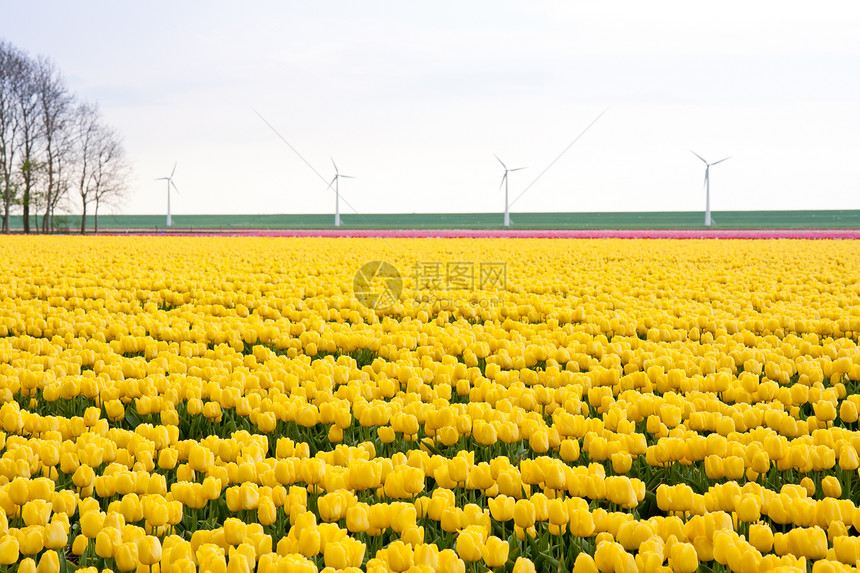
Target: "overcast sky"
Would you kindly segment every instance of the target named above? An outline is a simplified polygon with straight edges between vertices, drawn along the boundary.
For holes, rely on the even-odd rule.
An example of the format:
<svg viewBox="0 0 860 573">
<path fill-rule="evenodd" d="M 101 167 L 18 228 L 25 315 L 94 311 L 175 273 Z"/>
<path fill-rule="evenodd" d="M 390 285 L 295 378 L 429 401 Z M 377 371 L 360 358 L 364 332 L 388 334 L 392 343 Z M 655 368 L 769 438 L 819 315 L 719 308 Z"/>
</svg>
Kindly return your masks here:
<svg viewBox="0 0 860 573">
<path fill-rule="evenodd" d="M 358 178 L 341 182 L 342 196 L 361 213 L 501 211 L 504 199 L 498 188 L 502 172 L 492 154 L 496 153 L 511 166 L 529 168 L 511 175 L 512 200 L 602 109 L 610 108 L 594 127 L 515 204 L 511 211 L 702 210 L 704 166 L 688 151 L 692 149 L 712 161 L 733 156 L 712 171 L 712 209 L 860 209 L 860 3 L 853 1 L 588 2 L 492 1 L 139 2 L 9 2 L 3 9 L 0 35 L 28 52 L 53 58 L 80 97 L 99 101 L 107 120 L 121 131 L 135 170 L 130 196 L 121 213 L 163 213 L 166 201 L 163 182 L 154 182 L 178 162 L 173 213 L 323 213 L 333 211 L 334 193 L 254 113 L 255 108 L 326 178 L 332 177 L 331 155 L 343 172 Z"/>
</svg>

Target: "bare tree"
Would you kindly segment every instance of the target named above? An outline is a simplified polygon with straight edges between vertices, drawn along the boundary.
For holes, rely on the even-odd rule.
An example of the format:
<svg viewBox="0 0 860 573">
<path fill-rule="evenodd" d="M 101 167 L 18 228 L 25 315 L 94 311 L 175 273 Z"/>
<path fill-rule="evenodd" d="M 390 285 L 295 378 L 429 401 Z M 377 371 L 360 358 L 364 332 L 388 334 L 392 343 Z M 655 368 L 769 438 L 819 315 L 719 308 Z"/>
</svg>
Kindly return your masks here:
<svg viewBox="0 0 860 573">
<path fill-rule="evenodd" d="M 47 209 L 49 213 L 49 229 L 51 233 L 57 229 L 56 222 L 57 209 L 69 204 L 69 192 L 74 186 L 74 171 L 77 158 L 74 154 L 76 145 L 71 132 L 72 126 L 71 124 L 59 144 L 54 165 L 54 192 L 51 194 Z"/>
<path fill-rule="evenodd" d="M 21 161 L 19 168 L 22 182 L 22 191 L 21 200 L 24 232 L 29 234 L 31 208 L 33 204 L 33 195 L 37 177 L 42 165 L 38 158 L 39 143 L 44 134 L 44 129 L 39 112 L 39 96 L 37 83 L 32 73 L 26 75 L 21 83 L 21 88 L 18 94 L 18 101 L 20 117 L 19 125 Z"/>
<path fill-rule="evenodd" d="M 18 145 L 18 136 L 20 128 L 19 95 L 25 75 L 25 56 L 13 46 L 0 40 L 0 191 L 2 195 L 3 209 L 2 232 L 9 232 L 10 224 L 9 218 L 12 206 L 16 198 L 15 189 L 13 178 L 16 174 L 15 164 Z"/>
<path fill-rule="evenodd" d="M 127 182 L 130 172 L 130 168 L 122 142 L 117 132 L 107 126 L 99 125 L 94 142 L 95 146 L 93 155 L 94 161 L 91 168 L 92 192 L 94 199 L 94 232 L 98 232 L 98 217 L 100 205 L 115 205 L 123 196 L 127 188 Z"/>
<path fill-rule="evenodd" d="M 68 186 L 62 184 L 62 178 L 72 150 L 72 139 L 73 99 L 67 88 L 63 79 L 52 62 L 44 58 L 39 58 L 36 63 L 35 75 L 38 97 L 38 109 L 43 127 L 44 159 L 44 169 L 45 173 L 44 184 L 40 199 L 44 206 L 41 229 L 45 233 L 53 231 L 53 213 Z"/>
<path fill-rule="evenodd" d="M 86 228 L 87 206 L 94 201 L 93 182 L 94 165 L 97 161 L 97 153 L 100 125 L 97 105 L 90 103 L 83 103 L 78 106 L 75 112 L 75 121 L 74 135 L 76 144 L 77 170 L 77 183 L 81 204 L 81 234 L 85 234 Z"/>
<path fill-rule="evenodd" d="M 62 209 L 72 188 L 77 188 L 82 210 L 81 233 L 85 232 L 88 206 L 95 203 L 96 225 L 99 208 L 107 204 L 115 204 L 122 198 L 130 168 L 119 135 L 102 123 L 97 105 L 88 103 L 78 104 L 55 65 L 44 57 L 34 59 L 0 38 L 0 199 L 2 203 L 2 232 L 10 232 L 10 215 L 13 209 L 21 209 L 25 234 L 34 230 L 53 232 L 56 210 Z"/>
</svg>

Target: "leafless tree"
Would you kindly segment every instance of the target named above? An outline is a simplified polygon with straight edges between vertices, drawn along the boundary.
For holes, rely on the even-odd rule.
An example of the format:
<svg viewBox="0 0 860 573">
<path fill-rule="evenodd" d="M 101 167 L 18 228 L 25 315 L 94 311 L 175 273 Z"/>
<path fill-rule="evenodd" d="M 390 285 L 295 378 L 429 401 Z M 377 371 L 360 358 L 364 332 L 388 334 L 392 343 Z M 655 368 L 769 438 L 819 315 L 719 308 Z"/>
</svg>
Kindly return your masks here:
<svg viewBox="0 0 860 573">
<path fill-rule="evenodd" d="M 3 208 L 2 231 L 5 233 L 9 231 L 11 209 L 16 198 L 14 177 L 16 176 L 16 153 L 18 149 L 20 125 L 19 96 L 26 73 L 25 58 L 23 54 L 13 46 L 0 40 L 0 191 L 2 195 Z"/>
<path fill-rule="evenodd" d="M 36 180 L 42 167 L 38 153 L 40 142 L 44 135 L 44 129 L 39 112 L 39 98 L 38 87 L 34 77 L 31 73 L 26 75 L 21 83 L 21 89 L 18 94 L 18 101 L 20 117 L 20 151 L 21 197 L 23 224 L 24 233 L 30 233 L 30 216 L 33 203 Z"/>
<path fill-rule="evenodd" d="M 72 128 L 73 110 L 73 99 L 59 72 L 51 61 L 40 57 L 36 63 L 35 75 L 38 97 L 38 108 L 43 128 L 44 183 L 40 199 L 44 207 L 41 230 L 46 233 L 53 230 L 53 219 L 54 211 L 62 199 L 67 186 L 63 184 L 63 177 L 70 161 L 73 148 Z"/>
<path fill-rule="evenodd" d="M 94 232 L 98 232 L 98 216 L 100 206 L 109 205 L 116 205 L 122 198 L 127 188 L 127 183 L 130 172 L 130 168 L 122 142 L 116 130 L 100 124 L 97 130 L 91 171 L 92 191 L 94 199 Z"/>
<path fill-rule="evenodd" d="M 32 230 L 53 231 L 56 211 L 63 208 L 71 189 L 77 188 L 82 208 L 81 231 L 86 231 L 87 207 L 94 203 L 97 217 L 99 208 L 107 204 L 115 204 L 122 198 L 130 168 L 119 135 L 103 124 L 97 107 L 93 103 L 78 104 L 55 65 L 46 58 L 33 58 L 0 38 L 0 200 L 2 204 L 2 232 L 10 232 L 10 213 L 20 207 L 23 217 L 23 231 L 28 234 Z M 38 217 L 40 210 L 42 216 L 40 225 Z"/>
<path fill-rule="evenodd" d="M 94 201 L 93 181 L 94 165 L 97 161 L 99 132 L 100 128 L 98 107 L 91 103 L 84 103 L 79 105 L 75 112 L 75 119 L 74 135 L 76 144 L 77 172 L 77 186 L 81 203 L 81 233 L 85 234 L 86 230 L 87 207 Z"/>
</svg>

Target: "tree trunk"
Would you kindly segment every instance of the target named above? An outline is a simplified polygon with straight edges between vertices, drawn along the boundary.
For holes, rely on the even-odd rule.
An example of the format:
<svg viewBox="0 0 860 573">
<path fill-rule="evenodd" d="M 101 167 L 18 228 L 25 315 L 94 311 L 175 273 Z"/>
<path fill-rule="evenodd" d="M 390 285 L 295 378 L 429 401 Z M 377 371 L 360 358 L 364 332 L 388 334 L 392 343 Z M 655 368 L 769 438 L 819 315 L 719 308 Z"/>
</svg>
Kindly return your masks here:
<svg viewBox="0 0 860 573">
<path fill-rule="evenodd" d="M 47 190 L 45 200 L 45 208 L 42 218 L 41 232 L 48 233 L 49 229 L 49 217 L 54 184 L 54 169 L 51 144 L 50 139 L 47 148 L 48 161 L 47 164 L 47 177 L 48 175 Z M 38 215 L 37 213 L 36 218 L 37 226 L 38 224 Z"/>
<path fill-rule="evenodd" d="M 45 210 L 42 217 L 42 225 L 41 225 L 43 233 L 48 233 L 50 229 L 49 224 L 50 217 L 51 195 L 52 191 L 51 187 L 53 182 L 49 180 L 52 178 L 49 176 L 48 192 L 46 200 Z"/>
<path fill-rule="evenodd" d="M 95 203 L 94 216 L 94 232 L 98 234 L 98 219 L 99 199 L 97 195 Z"/>
<path fill-rule="evenodd" d="M 30 233 L 30 203 L 31 185 L 32 177 L 31 166 L 28 153 L 28 157 L 25 161 L 23 169 L 24 169 L 24 186 L 22 198 L 23 216 L 23 229 L 25 234 Z"/>
<path fill-rule="evenodd" d="M 83 206 L 83 210 L 81 224 L 81 235 L 85 234 L 86 224 L 86 204 L 84 201 Z"/>
</svg>

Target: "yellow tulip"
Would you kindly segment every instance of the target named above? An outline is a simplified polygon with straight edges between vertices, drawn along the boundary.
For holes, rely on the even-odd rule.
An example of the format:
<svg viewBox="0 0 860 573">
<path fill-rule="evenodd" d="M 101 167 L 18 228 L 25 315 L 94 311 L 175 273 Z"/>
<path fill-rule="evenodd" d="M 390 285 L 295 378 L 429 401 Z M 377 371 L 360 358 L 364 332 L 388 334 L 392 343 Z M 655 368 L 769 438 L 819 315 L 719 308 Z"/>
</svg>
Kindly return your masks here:
<svg viewBox="0 0 860 573">
<path fill-rule="evenodd" d="M 536 514 L 535 507 L 530 500 L 521 499 L 516 501 L 513 513 L 513 517 L 516 525 L 522 529 L 526 529 L 534 525 L 536 518 Z"/>
<path fill-rule="evenodd" d="M 20 552 L 25 555 L 34 555 L 40 552 L 44 547 L 44 540 L 43 527 L 36 525 L 32 525 L 19 530 L 18 539 Z"/>
<path fill-rule="evenodd" d="M 680 573 L 692 573 L 698 569 L 699 563 L 695 548 L 690 543 L 677 542 L 671 545 L 669 560 L 670 558 L 670 565 L 675 572 Z"/>
<path fill-rule="evenodd" d="M 89 545 L 89 540 L 84 534 L 80 534 L 76 536 L 72 546 L 72 551 L 75 555 L 80 556 L 85 552 Z"/>
<path fill-rule="evenodd" d="M 548 451 L 550 446 L 549 441 L 549 435 L 546 429 L 537 429 L 529 438 L 529 446 L 534 452 L 542 454 Z"/>
<path fill-rule="evenodd" d="M 37 567 L 37 573 L 58 573 L 60 570 L 59 557 L 56 551 L 52 550 L 48 550 L 42 554 Z"/>
<path fill-rule="evenodd" d="M 18 565 L 17 573 L 36 573 L 37 569 L 36 562 L 31 558 L 24 558 Z"/>
<path fill-rule="evenodd" d="M 162 554 L 162 545 L 160 541 L 156 536 L 148 535 L 139 539 L 137 543 L 137 550 L 139 562 L 144 565 L 151 566 L 156 564 L 161 560 Z"/>
<path fill-rule="evenodd" d="M 627 452 L 617 452 L 610 455 L 613 471 L 617 474 L 625 474 L 631 469 L 632 463 L 632 457 Z"/>
<path fill-rule="evenodd" d="M 518 557 L 518 558 L 514 565 L 513 569 L 513 573 L 536 573 L 535 565 L 529 558 L 525 557 Z"/>
<path fill-rule="evenodd" d="M 137 543 L 131 542 L 125 542 L 127 543 L 122 543 L 115 547 L 113 557 L 117 567 L 121 571 L 131 571 L 136 569 L 139 563 L 138 556 L 138 547 Z"/>
<path fill-rule="evenodd" d="M 452 549 L 445 549 L 440 551 L 437 558 L 438 562 L 437 572 L 441 573 L 465 573 L 466 568 L 465 563 Z"/>
<path fill-rule="evenodd" d="M 774 535 L 773 534 L 768 526 L 763 524 L 752 524 L 749 529 L 749 540 L 750 544 L 763 554 L 770 552 L 773 546 Z"/>
<path fill-rule="evenodd" d="M 590 555 L 584 552 L 580 552 L 576 557 L 573 568 L 573 573 L 597 573 L 598 570 L 594 560 Z"/>
<path fill-rule="evenodd" d="M 506 522 L 512 520 L 514 515 L 515 501 L 512 497 L 504 495 L 495 496 L 487 500 L 490 512 L 494 520 L 501 522 Z"/>
<path fill-rule="evenodd" d="M 263 525 L 271 525 L 275 523 L 277 519 L 277 510 L 271 497 L 263 497 L 260 498 L 257 510 L 258 521 Z"/>
<path fill-rule="evenodd" d="M 224 521 L 223 528 L 226 542 L 231 545 L 238 545 L 243 542 L 246 535 L 246 524 L 238 519 L 234 518 L 228 518 Z"/>
<path fill-rule="evenodd" d="M 507 562 L 510 546 L 508 542 L 495 536 L 489 536 L 484 546 L 482 553 L 483 559 L 487 566 L 491 568 L 502 566 Z"/>
<path fill-rule="evenodd" d="M 68 535 L 61 521 L 54 521 L 44 528 L 44 546 L 48 549 L 59 549 L 65 546 L 68 541 Z"/>
<path fill-rule="evenodd" d="M 469 530 L 463 530 L 458 536 L 456 542 L 456 550 L 458 555 L 466 562 L 473 562 L 482 558 L 483 543 L 476 532 Z"/>
<path fill-rule="evenodd" d="M 357 504 L 348 508 L 346 512 L 346 523 L 348 531 L 355 533 L 361 533 L 367 531 L 370 527 L 368 512 L 368 508 L 366 504 Z"/>
<path fill-rule="evenodd" d="M 759 500 L 752 496 L 748 495 L 746 496 L 742 496 L 740 500 L 736 505 L 735 509 L 737 513 L 737 517 L 741 521 L 750 523 L 758 521 L 760 517 L 760 508 L 761 508 Z"/>
<path fill-rule="evenodd" d="M 842 488 L 838 479 L 832 475 L 828 475 L 822 479 L 821 485 L 823 494 L 828 497 L 835 498 L 841 497 L 842 493 Z"/>
<path fill-rule="evenodd" d="M 23 505 L 22 514 L 25 525 L 30 526 L 36 525 L 43 526 L 47 525 L 51 512 L 52 506 L 43 500 L 36 499 L 28 502 Z"/>
<path fill-rule="evenodd" d="M 306 557 L 313 557 L 319 554 L 321 547 L 322 539 L 319 530 L 316 526 L 303 529 L 299 535 L 299 552 Z"/>
<path fill-rule="evenodd" d="M 125 414 L 123 403 L 118 400 L 110 400 L 104 403 L 104 407 L 109 419 L 115 421 L 121 419 Z"/>
<path fill-rule="evenodd" d="M 0 565 L 9 565 L 17 562 L 19 558 L 19 543 L 17 539 L 7 534 L 0 537 Z"/>
</svg>

